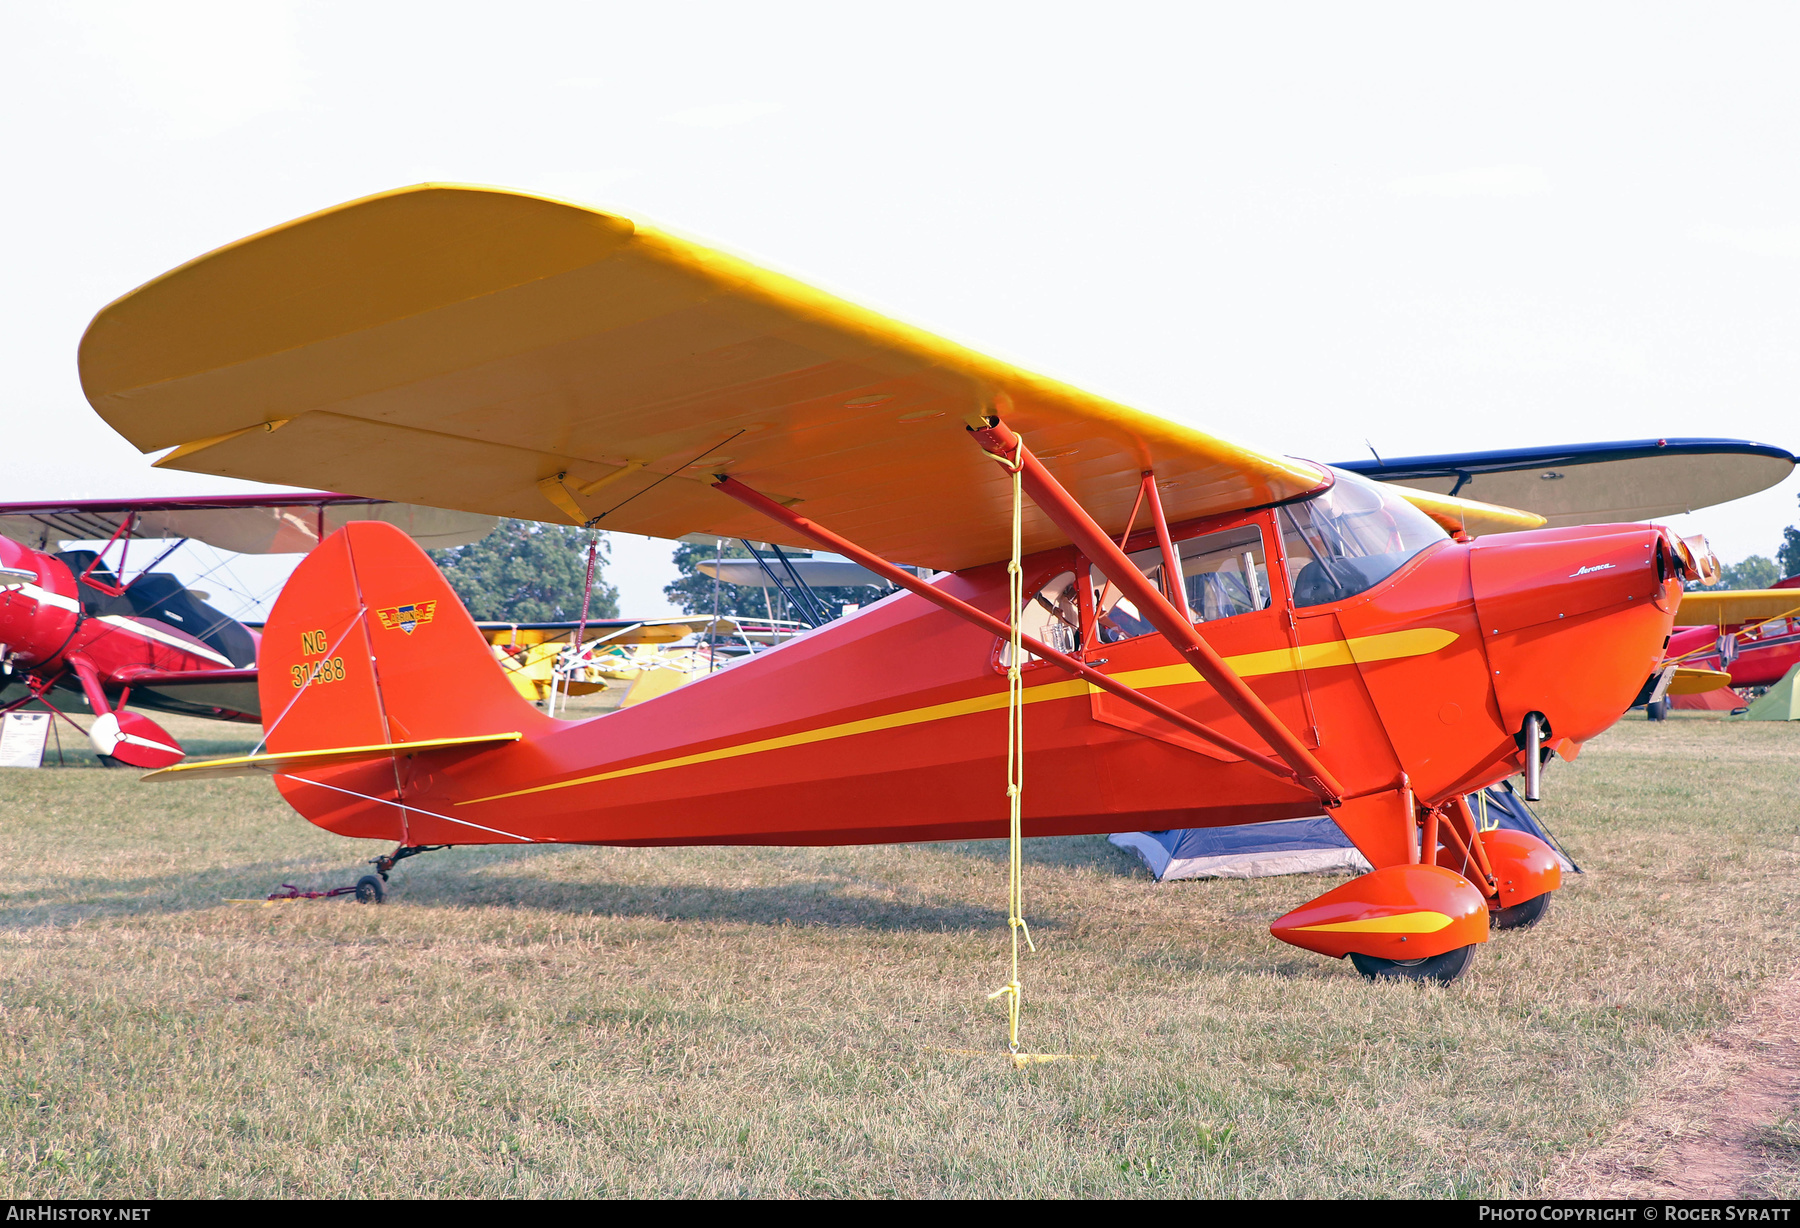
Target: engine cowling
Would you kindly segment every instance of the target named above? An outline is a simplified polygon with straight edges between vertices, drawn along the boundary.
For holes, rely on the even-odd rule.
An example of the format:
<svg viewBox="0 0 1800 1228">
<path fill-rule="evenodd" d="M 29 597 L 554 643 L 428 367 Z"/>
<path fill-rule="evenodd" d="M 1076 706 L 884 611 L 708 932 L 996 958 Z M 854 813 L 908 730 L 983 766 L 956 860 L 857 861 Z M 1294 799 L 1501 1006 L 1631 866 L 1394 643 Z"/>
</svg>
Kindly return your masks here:
<svg viewBox="0 0 1800 1228">
<path fill-rule="evenodd" d="M 66 565 L 46 554 L 0 536 L 0 565 L 12 571 L 33 573 L 35 579 L 9 582 L 0 589 L 0 645 L 5 645 L 5 655 L 19 667 L 30 668 L 51 664 L 69 643 L 80 620 L 81 609 L 75 577 Z"/>
<path fill-rule="evenodd" d="M 1480 538 L 1470 553 L 1471 587 L 1503 727 L 1520 730 L 1529 713 L 1541 713 L 1550 723 L 1549 745 L 1579 744 L 1613 724 L 1661 662 L 1685 568 L 1664 530 L 1635 525 L 1612 525 L 1531 531 Z"/>
</svg>

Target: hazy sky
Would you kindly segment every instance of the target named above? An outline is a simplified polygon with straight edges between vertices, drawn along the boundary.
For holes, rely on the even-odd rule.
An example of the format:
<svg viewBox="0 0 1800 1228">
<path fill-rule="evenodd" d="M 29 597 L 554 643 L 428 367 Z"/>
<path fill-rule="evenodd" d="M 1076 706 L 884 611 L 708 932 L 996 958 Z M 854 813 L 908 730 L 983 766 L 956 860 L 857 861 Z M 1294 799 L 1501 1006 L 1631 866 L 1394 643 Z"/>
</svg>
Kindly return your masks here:
<svg viewBox="0 0 1800 1228">
<path fill-rule="evenodd" d="M 1172 418 L 1320 461 L 1473 448 L 1678 435 L 1727 435 L 1800 448 L 1800 176 L 1795 5 L 1422 5 L 578 4 L 182 3 L 8 5 L 0 66 L 6 161 L 6 499 L 217 491 L 246 485 L 158 471 L 101 423 L 79 394 L 74 355 L 83 327 L 100 306 L 177 263 L 264 227 L 363 194 L 429 179 L 492 183 L 570 196 L 700 237 L 987 351 Z M 1728 560 L 1771 551 L 1799 512 L 1793 479 L 1771 492 L 1690 518 Z M 628 613 L 659 613 L 667 546 L 632 538 L 615 546 Z M 278 584 L 279 567 L 236 564 L 247 589 Z"/>
</svg>

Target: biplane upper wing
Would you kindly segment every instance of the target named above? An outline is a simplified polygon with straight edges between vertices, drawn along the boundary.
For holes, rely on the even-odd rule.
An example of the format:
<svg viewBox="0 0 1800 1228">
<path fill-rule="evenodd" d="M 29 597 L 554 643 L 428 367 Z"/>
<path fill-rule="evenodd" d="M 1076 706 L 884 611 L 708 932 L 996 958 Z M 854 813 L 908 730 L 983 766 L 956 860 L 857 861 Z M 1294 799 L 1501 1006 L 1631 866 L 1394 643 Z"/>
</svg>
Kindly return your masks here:
<svg viewBox="0 0 1800 1228">
<path fill-rule="evenodd" d="M 1708 626 L 1728 627 L 1800 614 L 1800 588 L 1780 588 L 1765 590 L 1692 591 L 1683 593 L 1676 614 L 1675 625 L 1681 627 Z"/>
<path fill-rule="evenodd" d="M 44 550 L 61 541 L 109 540 L 131 520 L 132 539 L 189 538 L 235 553 L 304 553 L 349 520 L 381 520 L 395 525 L 428 550 L 465 544 L 484 538 L 496 525 L 494 516 L 325 492 L 11 503 L 0 504 L 0 534 Z"/>
<path fill-rule="evenodd" d="M 101 310 L 80 344 L 83 390 L 102 417 L 143 451 L 174 448 L 159 465 L 262 481 L 329 487 L 402 502 L 537 519 L 600 520 L 601 527 L 667 538 L 697 532 L 768 540 L 770 523 L 710 487 L 710 474 L 726 472 L 887 556 L 952 570 L 1007 556 L 1009 480 L 965 435 L 964 418 L 1009 398 L 1008 420 L 1101 523 L 1124 524 L 1144 469 L 1155 468 L 1171 521 L 1273 503 L 1323 488 L 1330 478 L 1319 466 L 1254 450 L 1026 372 L 725 254 L 592 209 L 513 191 L 425 184 L 334 207 L 230 245 L 173 270 Z M 1048 519 L 1028 509 L 1024 548 L 1037 551 L 1065 541 Z"/>
<path fill-rule="evenodd" d="M 1632 521 L 1693 511 L 1756 493 L 1787 478 L 1797 459 L 1782 448 L 1739 439 L 1675 438 L 1340 462 L 1340 467 L 1404 487 L 1489 501 L 1540 513 L 1551 527 Z"/>
</svg>

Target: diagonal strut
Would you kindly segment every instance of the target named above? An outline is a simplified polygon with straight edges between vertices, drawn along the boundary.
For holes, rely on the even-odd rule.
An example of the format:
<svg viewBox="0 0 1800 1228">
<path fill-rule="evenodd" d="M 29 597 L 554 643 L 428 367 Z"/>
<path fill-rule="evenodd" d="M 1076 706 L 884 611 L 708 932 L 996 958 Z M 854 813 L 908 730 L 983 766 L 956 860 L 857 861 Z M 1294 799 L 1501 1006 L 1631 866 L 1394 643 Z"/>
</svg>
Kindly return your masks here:
<svg viewBox="0 0 1800 1228">
<path fill-rule="evenodd" d="M 998 636 L 1010 636 L 1010 624 L 947 593 L 780 504 L 731 477 L 717 474 L 713 487 L 831 551 L 842 554 L 893 583 Z M 1299 783 L 1289 766 L 1127 685 L 1073 657 L 1060 652 L 1027 635 L 1020 638 L 1027 650 L 1118 698 L 1156 716 L 1284 780 Z"/>
</svg>

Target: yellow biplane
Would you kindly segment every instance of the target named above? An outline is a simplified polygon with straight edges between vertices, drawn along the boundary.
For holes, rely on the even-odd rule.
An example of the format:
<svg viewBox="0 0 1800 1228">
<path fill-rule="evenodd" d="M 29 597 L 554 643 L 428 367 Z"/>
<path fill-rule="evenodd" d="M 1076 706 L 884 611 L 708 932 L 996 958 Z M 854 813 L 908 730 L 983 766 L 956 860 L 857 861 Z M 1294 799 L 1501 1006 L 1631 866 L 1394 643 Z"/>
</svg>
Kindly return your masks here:
<svg viewBox="0 0 1800 1228">
<path fill-rule="evenodd" d="M 713 640 L 738 634 L 734 620 L 703 615 L 641 620 L 601 619 L 586 622 L 513 623 L 485 622 L 477 624 L 507 678 L 522 697 L 553 712 L 558 700 L 601 691 L 609 679 L 633 682 L 625 707 L 671 689 L 705 671 L 692 650 L 670 650 L 682 641 L 703 635 Z M 582 630 L 580 646 L 575 645 L 577 631 Z M 647 675 L 659 675 L 646 683 Z"/>
</svg>

